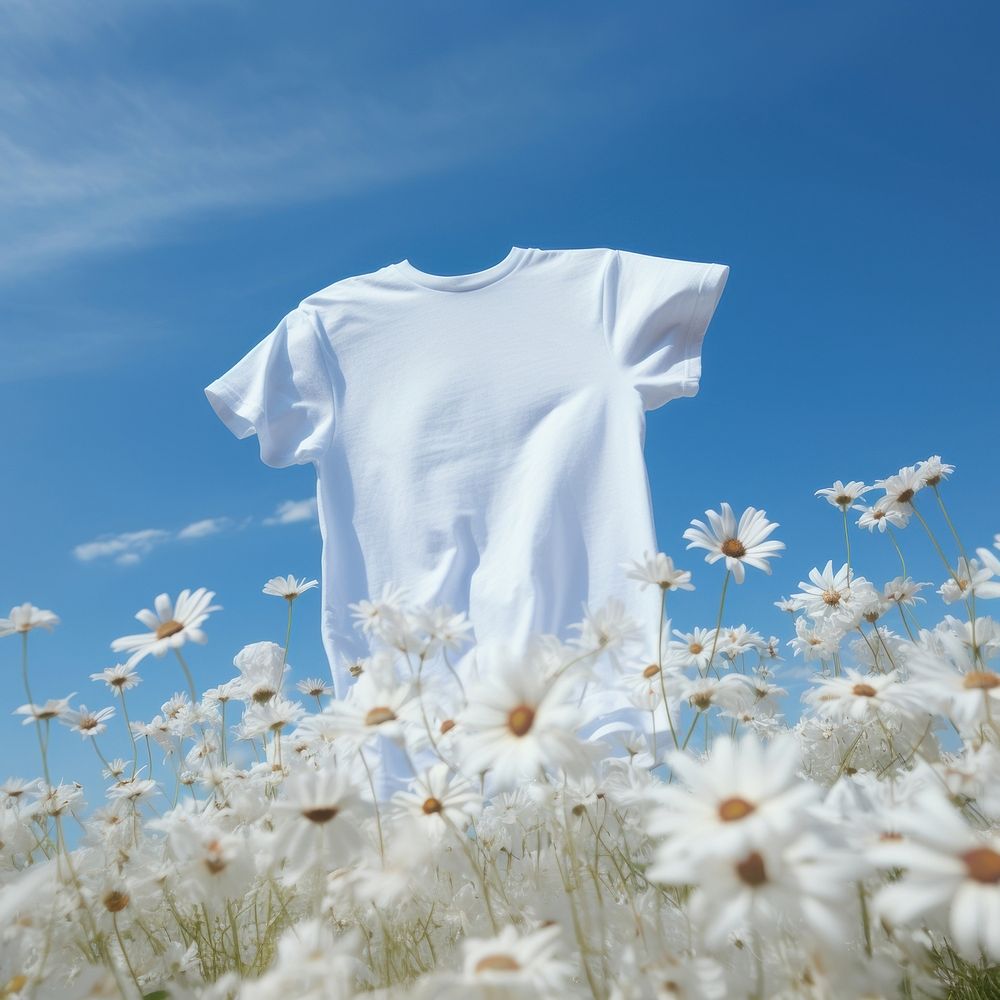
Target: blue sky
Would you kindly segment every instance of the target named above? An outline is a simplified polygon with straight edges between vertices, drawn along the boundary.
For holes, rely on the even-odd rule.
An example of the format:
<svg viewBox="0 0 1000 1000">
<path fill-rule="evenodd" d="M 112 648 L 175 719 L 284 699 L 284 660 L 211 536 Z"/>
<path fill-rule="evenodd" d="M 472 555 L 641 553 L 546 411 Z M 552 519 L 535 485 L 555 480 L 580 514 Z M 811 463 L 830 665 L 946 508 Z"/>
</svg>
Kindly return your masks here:
<svg viewBox="0 0 1000 1000">
<path fill-rule="evenodd" d="M 676 599 L 675 625 L 712 624 L 722 575 L 680 539 L 687 522 L 722 501 L 765 508 L 788 547 L 770 577 L 751 572 L 744 587 L 730 589 L 728 620 L 789 637 L 792 623 L 771 607 L 816 565 L 843 559 L 840 515 L 811 494 L 836 478 L 872 480 L 936 452 L 959 467 L 945 494 L 968 546 L 987 545 L 1000 527 L 997 505 L 998 242 L 997 9 L 992 3 L 528 3 L 484 4 L 244 5 L 228 1 L 77 4 L 13 0 L 0 7 L 0 412 L 6 430 L 0 615 L 25 600 L 58 612 L 62 625 L 30 636 L 36 696 L 77 693 L 92 708 L 108 702 L 89 674 L 115 662 L 110 640 L 139 629 L 132 616 L 161 592 L 208 586 L 225 609 L 209 620 L 210 644 L 188 655 L 203 686 L 228 676 L 233 655 L 245 642 L 284 638 L 285 603 L 259 591 L 270 575 L 320 576 L 320 535 L 313 517 L 295 518 L 315 488 L 311 466 L 274 471 L 260 463 L 255 440 L 237 442 L 210 410 L 202 388 L 243 356 L 302 297 L 336 280 L 406 258 L 427 272 L 466 273 L 497 263 L 513 246 L 614 248 L 731 265 L 730 281 L 704 344 L 702 391 L 648 415 L 646 451 L 661 549 L 695 572 L 696 592 Z M 325 671 L 316 590 L 302 598 L 290 659 L 299 677 Z M 133 714 L 148 716 L 181 682 L 175 660 L 146 660 Z M 854 532 L 855 568 L 880 583 L 899 572 L 888 540 Z M 0 711 L 10 773 L 35 773 L 33 734 Z M 913 576 L 940 584 L 944 572 L 916 525 L 906 530 Z M 77 737 L 62 729 L 54 742 L 58 776 L 90 775 Z M 21 703 L 18 641 L 0 640 L 9 708 Z"/>
</svg>

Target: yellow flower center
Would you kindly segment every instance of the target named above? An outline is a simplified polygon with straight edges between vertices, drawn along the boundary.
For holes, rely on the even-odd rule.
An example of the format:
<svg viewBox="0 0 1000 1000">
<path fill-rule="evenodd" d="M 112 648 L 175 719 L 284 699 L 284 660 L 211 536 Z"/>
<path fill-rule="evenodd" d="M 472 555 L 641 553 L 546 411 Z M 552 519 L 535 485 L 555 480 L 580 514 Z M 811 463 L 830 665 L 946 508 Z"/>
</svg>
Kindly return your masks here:
<svg viewBox="0 0 1000 1000">
<path fill-rule="evenodd" d="M 181 632 L 184 628 L 183 624 L 173 619 L 169 619 L 158 626 L 155 633 L 157 639 L 162 639 L 167 638 Z"/>
<path fill-rule="evenodd" d="M 737 874 L 744 883 L 755 888 L 767 882 L 767 876 L 763 858 L 758 852 L 754 851 L 747 856 L 744 860 L 736 865 Z"/>
<path fill-rule="evenodd" d="M 213 875 L 219 875 L 226 869 L 227 865 L 226 861 L 216 854 L 210 854 L 204 860 L 204 864 L 209 873 Z"/>
<path fill-rule="evenodd" d="M 852 691 L 853 694 L 859 697 L 875 697 L 877 694 L 877 690 L 872 686 L 866 683 L 858 683 L 853 686 Z"/>
<path fill-rule="evenodd" d="M 475 964 L 474 971 L 477 973 L 492 971 L 514 972 L 519 971 L 521 967 L 515 959 L 511 956 L 503 954 L 486 955 Z"/>
<path fill-rule="evenodd" d="M 723 542 L 721 546 L 721 551 L 726 556 L 739 559 L 745 556 L 746 550 L 742 542 L 737 538 L 730 538 Z"/>
<path fill-rule="evenodd" d="M 964 675 L 963 683 L 963 687 L 967 689 L 989 690 L 1000 685 L 1000 676 L 990 671 L 971 671 Z"/>
<path fill-rule="evenodd" d="M 116 890 L 112 890 L 103 897 L 103 902 L 105 907 L 109 912 L 116 913 L 120 912 L 128 906 L 130 899 L 126 893 Z"/>
<path fill-rule="evenodd" d="M 643 672 L 643 678 L 649 679 L 655 676 L 661 671 L 657 664 L 651 664 L 645 668 Z"/>
<path fill-rule="evenodd" d="M 701 653 L 704 648 L 702 644 L 697 642 L 692 642 L 689 646 L 689 650 L 692 654 L 697 655 Z"/>
<path fill-rule="evenodd" d="M 368 726 L 377 726 L 387 722 L 395 720 L 397 717 L 393 711 L 387 706 L 376 706 L 369 710 L 365 717 L 365 724 Z"/>
<path fill-rule="evenodd" d="M 424 802 L 422 808 L 423 812 L 428 815 L 432 815 L 442 812 L 443 808 L 443 805 L 440 800 L 434 797 L 428 797 Z"/>
<path fill-rule="evenodd" d="M 911 501 L 915 491 L 911 488 L 907 488 L 900 493 L 897 497 L 897 501 L 903 503 Z"/>
<path fill-rule="evenodd" d="M 823 599 L 824 603 L 830 606 L 836 606 L 841 600 L 841 595 L 838 591 L 830 589 L 823 593 Z"/>
<path fill-rule="evenodd" d="M 339 808 L 335 806 L 322 806 L 301 811 L 302 815 L 308 820 L 314 823 L 321 825 L 326 823 L 333 819 L 339 813 Z"/>
<path fill-rule="evenodd" d="M 729 822 L 741 820 L 754 812 L 756 808 L 754 804 L 740 797 L 732 797 L 725 800 L 719 804 L 718 811 L 719 818 L 725 822 Z"/>
<path fill-rule="evenodd" d="M 981 847 L 970 850 L 961 855 L 962 859 L 966 866 L 968 876 L 972 879 L 981 883 L 992 884 L 1000 883 L 1000 853 L 988 847 Z"/>
<path fill-rule="evenodd" d="M 522 704 L 514 708 L 508 715 L 508 728 L 518 737 L 523 737 L 529 732 L 533 724 L 535 716 L 535 711 L 532 707 Z"/>
</svg>

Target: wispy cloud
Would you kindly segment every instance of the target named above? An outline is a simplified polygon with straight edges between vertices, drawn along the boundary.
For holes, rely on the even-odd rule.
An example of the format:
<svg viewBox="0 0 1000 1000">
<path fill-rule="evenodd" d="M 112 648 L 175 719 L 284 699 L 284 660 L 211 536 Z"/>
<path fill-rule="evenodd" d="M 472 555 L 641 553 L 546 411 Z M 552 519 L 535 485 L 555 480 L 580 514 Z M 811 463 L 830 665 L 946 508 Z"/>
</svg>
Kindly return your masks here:
<svg viewBox="0 0 1000 1000">
<path fill-rule="evenodd" d="M 184 540 L 201 539 L 216 534 L 229 528 L 234 522 L 228 517 L 204 519 L 194 522 L 177 532 L 177 539 Z"/>
<path fill-rule="evenodd" d="M 284 525 L 317 520 L 318 514 L 317 501 L 315 497 L 297 501 L 288 500 L 279 504 L 274 515 L 263 519 L 264 525 Z"/>
<path fill-rule="evenodd" d="M 0 220 L 0 279 L 11 279 L 86 252 L 150 242 L 175 233 L 177 225 L 202 213 L 357 193 L 443 169 L 534 138 L 566 119 L 568 108 L 556 95 L 577 93 L 580 64 L 601 44 L 600 31 L 568 24 L 559 30 L 579 34 L 563 63 L 545 46 L 545 58 L 532 58 L 537 39 L 497 32 L 406 61 L 387 61 L 375 79 L 357 66 L 342 68 L 337 47 L 325 34 L 284 34 L 295 19 L 263 23 L 257 28 L 264 58 L 247 59 L 244 45 L 214 46 L 186 53 L 185 74 L 161 74 L 162 31 L 208 37 L 211 29 L 230 34 L 234 12 L 225 4 L 127 4 L 113 0 L 98 12 L 74 2 L 43 5 L 11 0 L 0 9 Z M 360 11 L 355 29 L 363 36 L 372 31 L 373 23 Z M 525 72 L 509 72 L 514 60 Z"/>
<path fill-rule="evenodd" d="M 110 558 L 120 565 L 129 565 L 139 562 L 142 557 L 171 538 L 171 533 L 160 529 L 146 529 L 114 535 L 104 535 L 93 541 L 77 545 L 73 550 L 74 555 L 79 561 L 88 562 L 98 559 Z"/>
<path fill-rule="evenodd" d="M 153 528 L 117 534 L 108 534 L 74 547 L 72 553 L 80 562 L 90 562 L 101 559 L 109 559 L 119 565 L 126 566 L 135 565 L 155 549 L 173 542 L 188 542 L 203 539 L 221 532 L 245 527 L 251 519 L 240 522 L 228 517 L 218 517 L 199 520 L 174 531 Z"/>
<path fill-rule="evenodd" d="M 224 516 L 197 520 L 177 530 L 152 528 L 116 534 L 105 534 L 94 540 L 76 545 L 71 552 L 80 562 L 92 562 L 98 560 L 110 560 L 121 566 L 135 565 L 155 549 L 171 544 L 196 542 L 222 533 L 243 530 L 256 520 L 250 516 L 240 519 Z M 312 522 L 317 523 L 317 506 L 315 498 L 298 501 L 285 501 L 279 504 L 274 515 L 260 519 L 260 523 L 270 526 Z"/>
</svg>

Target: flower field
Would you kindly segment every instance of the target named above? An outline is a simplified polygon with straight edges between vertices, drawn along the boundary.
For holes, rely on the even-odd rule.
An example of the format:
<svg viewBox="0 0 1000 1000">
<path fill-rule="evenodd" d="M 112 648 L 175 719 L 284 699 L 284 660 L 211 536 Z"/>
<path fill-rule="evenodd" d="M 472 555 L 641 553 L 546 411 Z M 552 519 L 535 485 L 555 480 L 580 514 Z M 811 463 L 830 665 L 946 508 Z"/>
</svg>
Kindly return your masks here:
<svg viewBox="0 0 1000 1000">
<path fill-rule="evenodd" d="M 276 577 L 263 587 L 289 610 L 285 644 L 254 642 L 235 655 L 233 674 L 198 692 L 186 657 L 209 638 L 214 594 L 204 589 L 160 596 L 136 616 L 143 630 L 111 642 L 121 661 L 91 675 L 101 708 L 50 695 L 30 664 L 33 645 L 59 618 L 26 602 L 0 621 L 2 655 L 21 666 L 26 701 L 15 711 L 37 735 L 37 777 L 11 777 L 0 788 L 0 998 L 235 1000 L 370 997 L 594 997 L 614 999 L 1000 997 L 1000 624 L 983 612 L 1000 594 L 1000 537 L 968 550 L 945 505 L 952 468 L 935 456 L 870 485 L 838 482 L 816 493 L 844 527 L 844 552 L 805 573 L 797 592 L 774 603 L 789 615 L 787 635 L 770 637 L 725 623 L 727 595 L 740 585 L 760 586 L 783 547 L 764 511 L 721 505 L 683 532 L 690 560 L 705 554 L 697 579 L 663 552 L 622 563 L 631 584 L 660 592 L 659 649 L 652 656 L 618 600 L 587 610 L 568 641 L 538 635 L 525 656 L 469 648 L 470 623 L 449 608 L 416 606 L 393 587 L 350 608 L 372 651 L 351 667 L 357 681 L 340 701 L 325 678 L 298 677 L 287 656 L 295 608 L 316 582 Z M 51 782 L 48 748 L 66 727 L 102 759 L 106 789 Z M 169 658 L 180 688 L 151 720 L 130 716 L 130 693 L 143 679 L 150 658 Z M 899 553 L 900 575 L 872 582 L 851 562 L 851 534 L 875 532 Z M 720 592 L 716 620 L 680 625 L 674 618 L 694 584 Z M 793 718 L 782 711 L 781 669 L 789 661 L 806 663 L 812 675 Z M 906 573 L 906 547 L 934 552 L 940 579 L 920 583 Z M 934 625 L 922 619 L 923 592 L 935 592 L 949 611 Z"/>
</svg>

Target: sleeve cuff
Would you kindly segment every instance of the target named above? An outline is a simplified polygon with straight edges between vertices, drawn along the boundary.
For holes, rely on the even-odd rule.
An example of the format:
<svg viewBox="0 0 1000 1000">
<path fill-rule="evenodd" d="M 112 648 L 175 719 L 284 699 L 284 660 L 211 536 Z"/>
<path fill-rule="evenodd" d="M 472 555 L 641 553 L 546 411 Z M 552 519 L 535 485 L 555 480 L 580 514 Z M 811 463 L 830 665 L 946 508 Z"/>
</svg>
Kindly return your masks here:
<svg viewBox="0 0 1000 1000">
<path fill-rule="evenodd" d="M 216 381 L 205 388 L 204 392 L 214 411 L 226 427 L 239 439 L 244 439 L 255 433 L 255 427 L 251 416 L 247 411 L 245 403 L 223 383 Z"/>
<path fill-rule="evenodd" d="M 702 369 L 701 357 L 703 341 L 726 284 L 730 269 L 728 265 L 706 263 L 693 311 L 688 324 L 688 331 L 684 346 L 684 358 L 679 375 L 677 396 L 694 396 L 699 392 Z"/>
</svg>

